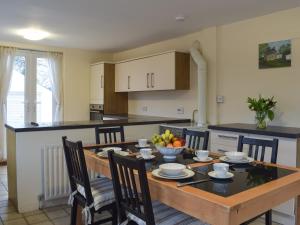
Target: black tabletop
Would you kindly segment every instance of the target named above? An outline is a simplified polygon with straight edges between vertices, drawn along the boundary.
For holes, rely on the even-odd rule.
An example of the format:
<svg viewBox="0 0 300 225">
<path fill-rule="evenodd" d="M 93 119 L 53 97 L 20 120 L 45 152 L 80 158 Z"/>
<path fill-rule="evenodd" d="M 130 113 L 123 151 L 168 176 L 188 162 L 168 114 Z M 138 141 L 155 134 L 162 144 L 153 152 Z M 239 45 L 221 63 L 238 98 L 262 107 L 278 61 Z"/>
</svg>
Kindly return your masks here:
<svg viewBox="0 0 300 225">
<path fill-rule="evenodd" d="M 291 174 L 296 171 L 276 167 L 268 165 L 261 163 L 252 163 L 250 164 L 231 164 L 229 168 L 230 172 L 234 174 L 233 178 L 224 180 L 218 179 L 212 179 L 206 182 L 192 185 L 194 187 L 220 196 L 227 197 L 250 189 L 261 185 L 278 179 Z M 191 178 L 182 180 L 178 180 L 178 182 L 183 182 L 203 179 L 208 177 L 209 179 L 208 172 L 212 171 L 212 164 L 198 167 L 192 167 L 196 175 Z M 169 162 L 164 160 L 162 155 L 156 150 L 154 146 L 151 146 L 154 152 L 155 158 L 151 160 L 145 162 L 146 169 L 150 172 L 153 170 L 158 168 L 161 164 Z M 171 161 L 186 165 L 196 163 L 193 159 L 194 156 L 192 152 L 188 150 L 184 150 L 182 154 L 178 155 L 175 161 Z M 133 145 L 126 145 L 118 145 L 125 151 L 137 152 L 140 150 Z M 214 155 L 212 155 L 213 158 L 218 158 Z M 101 151 L 101 149 L 97 149 L 96 151 Z"/>
</svg>

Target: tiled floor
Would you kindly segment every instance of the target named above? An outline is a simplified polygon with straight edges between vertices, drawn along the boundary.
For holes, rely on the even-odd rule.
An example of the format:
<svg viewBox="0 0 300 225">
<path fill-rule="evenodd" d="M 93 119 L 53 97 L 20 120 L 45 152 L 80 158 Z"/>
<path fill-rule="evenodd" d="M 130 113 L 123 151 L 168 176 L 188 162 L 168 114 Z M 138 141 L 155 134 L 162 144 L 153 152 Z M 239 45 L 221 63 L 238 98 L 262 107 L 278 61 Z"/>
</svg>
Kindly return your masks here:
<svg viewBox="0 0 300 225">
<path fill-rule="evenodd" d="M 30 224 L 39 225 L 70 225 L 70 207 L 66 205 L 61 206 L 57 207 L 53 207 L 20 214 L 16 210 L 13 206 L 8 200 L 7 183 L 7 171 L 6 167 L 1 166 L 0 169 L 0 225 L 32 225 Z M 264 224 L 262 220 L 258 220 L 250 225 L 262 225 Z M 280 225 L 276 223 L 272 223 L 275 225 Z"/>
</svg>

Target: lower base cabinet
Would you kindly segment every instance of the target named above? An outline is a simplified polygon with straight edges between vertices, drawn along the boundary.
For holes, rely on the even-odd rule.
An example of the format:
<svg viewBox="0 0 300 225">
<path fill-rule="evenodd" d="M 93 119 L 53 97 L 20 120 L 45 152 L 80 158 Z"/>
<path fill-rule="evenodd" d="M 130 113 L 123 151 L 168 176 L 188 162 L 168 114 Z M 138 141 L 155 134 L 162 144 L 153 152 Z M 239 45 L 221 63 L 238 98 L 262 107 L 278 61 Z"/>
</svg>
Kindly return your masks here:
<svg viewBox="0 0 300 225">
<path fill-rule="evenodd" d="M 238 138 L 240 134 L 241 135 L 251 138 L 268 139 L 279 138 L 278 154 L 277 163 L 281 165 L 296 167 L 300 162 L 298 154 L 299 146 L 299 139 L 286 138 L 271 136 L 257 135 L 245 133 L 241 133 L 225 131 L 210 130 L 210 150 L 214 152 L 223 153 L 227 151 L 237 151 Z M 295 201 L 296 200 L 292 199 L 287 202 L 278 206 L 274 207 L 273 212 L 273 221 L 286 225 L 295 225 Z M 265 162 L 270 162 L 270 152 L 269 153 L 266 148 Z M 247 149 L 244 150 L 247 151 Z"/>
</svg>

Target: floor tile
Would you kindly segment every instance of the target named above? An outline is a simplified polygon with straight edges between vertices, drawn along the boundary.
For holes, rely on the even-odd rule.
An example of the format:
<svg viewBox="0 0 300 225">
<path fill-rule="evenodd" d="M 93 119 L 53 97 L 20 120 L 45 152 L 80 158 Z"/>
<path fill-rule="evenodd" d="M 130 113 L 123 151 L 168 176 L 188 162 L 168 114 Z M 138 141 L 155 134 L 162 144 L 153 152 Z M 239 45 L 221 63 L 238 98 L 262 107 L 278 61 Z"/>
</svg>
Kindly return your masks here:
<svg viewBox="0 0 300 225">
<path fill-rule="evenodd" d="M 52 222 L 55 224 L 53 225 L 66 225 L 70 223 L 70 217 L 68 216 L 69 217 L 64 217 L 56 219 L 55 218 Z"/>
<path fill-rule="evenodd" d="M 43 209 L 44 212 L 49 212 L 58 210 L 62 210 L 66 208 L 68 206 L 64 205 L 59 206 L 51 207 Z"/>
<path fill-rule="evenodd" d="M 36 211 L 32 211 L 24 213 L 22 214 L 26 217 L 30 216 L 45 213 L 41 210 L 34 210 Z"/>
<path fill-rule="evenodd" d="M 44 222 L 33 224 L 36 225 L 52 225 L 54 224 L 50 221 L 44 221 Z M 65 224 L 68 225 L 70 224 Z"/>
<path fill-rule="evenodd" d="M 2 214 L 1 217 L 2 221 L 6 221 L 13 220 L 20 218 L 24 217 L 23 216 L 23 215 L 16 212 L 14 212 L 10 213 Z"/>
<path fill-rule="evenodd" d="M 58 218 L 69 216 L 69 214 L 63 209 L 58 209 L 60 210 L 55 210 L 46 212 L 46 215 L 52 220 Z"/>
<path fill-rule="evenodd" d="M 49 221 L 48 217 L 44 214 L 35 214 L 37 215 L 28 216 L 25 218 L 29 224 L 35 224 L 41 222 Z"/>
<path fill-rule="evenodd" d="M 24 218 L 21 218 L 19 219 L 7 221 L 4 221 L 4 225 L 28 225 L 28 223 L 26 222 Z"/>
</svg>

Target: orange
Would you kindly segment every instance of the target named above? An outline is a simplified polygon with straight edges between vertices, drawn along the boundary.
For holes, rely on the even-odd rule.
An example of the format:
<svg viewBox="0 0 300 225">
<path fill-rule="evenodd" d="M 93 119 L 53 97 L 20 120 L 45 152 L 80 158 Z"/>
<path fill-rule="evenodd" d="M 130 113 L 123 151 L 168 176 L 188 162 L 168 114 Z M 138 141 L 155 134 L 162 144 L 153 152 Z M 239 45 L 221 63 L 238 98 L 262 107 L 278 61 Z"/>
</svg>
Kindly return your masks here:
<svg viewBox="0 0 300 225">
<path fill-rule="evenodd" d="M 170 143 L 165 147 L 172 148 L 174 146 Z"/>
<path fill-rule="evenodd" d="M 173 146 L 176 147 L 181 147 L 182 145 L 181 141 L 177 140 L 174 142 L 173 141 Z"/>
</svg>

